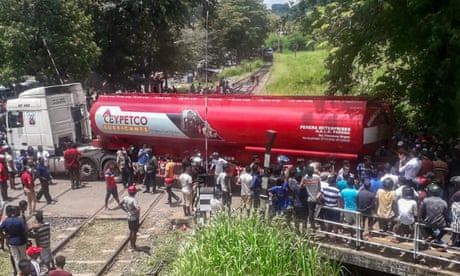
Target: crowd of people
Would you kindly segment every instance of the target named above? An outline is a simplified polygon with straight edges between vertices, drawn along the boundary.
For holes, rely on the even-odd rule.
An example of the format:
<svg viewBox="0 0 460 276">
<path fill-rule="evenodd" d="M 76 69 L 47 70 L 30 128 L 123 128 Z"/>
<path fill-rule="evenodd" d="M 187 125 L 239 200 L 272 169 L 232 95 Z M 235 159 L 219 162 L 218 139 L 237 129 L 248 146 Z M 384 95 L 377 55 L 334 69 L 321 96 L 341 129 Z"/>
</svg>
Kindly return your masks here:
<svg viewBox="0 0 460 276">
<path fill-rule="evenodd" d="M 168 203 L 175 201 L 183 207 L 185 216 L 191 216 L 196 205 L 197 186 L 210 183 L 199 178 L 207 172 L 214 175 L 212 183 L 215 188 L 214 198 L 211 202 L 213 212 L 224 209 L 230 210 L 235 186 L 240 186 L 241 208 L 249 213 L 260 207 L 261 197 L 264 193 L 263 176 L 268 178 L 267 191 L 271 201 L 270 210 L 274 213 L 283 213 L 292 218 L 296 225 L 304 224 L 314 231 L 319 227 L 335 233 L 344 229 L 336 224 L 355 225 L 355 212 L 359 212 L 362 216 L 360 236 L 365 240 L 381 233 L 394 235 L 393 242 L 398 243 L 406 241 L 413 237 L 415 221 L 423 224 L 421 238 L 434 244 L 438 251 L 445 251 L 448 243 L 443 240 L 447 227 L 451 227 L 452 231 L 450 246 L 460 246 L 460 176 L 460 145 L 460 139 L 449 143 L 440 142 L 434 138 L 400 131 L 395 134 L 392 145 L 381 149 L 373 156 L 364 156 L 357 164 L 347 160 L 341 160 L 341 164 L 332 156 L 321 162 L 299 158 L 293 162 L 285 155 L 278 156 L 277 163 L 264 170 L 258 155 L 253 156 L 253 162 L 247 166 L 242 168 L 228 161 L 216 152 L 210 156 L 208 171 L 198 150 L 193 153 L 186 151 L 180 165 L 172 160 L 171 156 L 155 157 L 150 149 L 145 146 L 137 152 L 137 171 L 144 171 L 142 181 L 136 181 L 144 184 L 144 192 L 156 191 L 157 183 L 156 177 L 146 177 L 146 171 L 162 176 L 168 196 Z M 130 156 L 129 150 L 121 149 L 119 161 L 120 168 L 133 166 L 126 162 L 124 155 Z M 127 186 L 135 183 L 132 172 L 126 170 L 123 174 L 123 184 Z M 180 186 L 182 197 L 178 196 L 172 188 L 175 182 Z M 155 164 L 150 169 L 147 164 L 151 162 Z M 319 206 L 325 207 L 318 213 Z"/>
<path fill-rule="evenodd" d="M 27 276 L 38 276 L 46 274 L 52 276 L 71 276 L 72 274 L 64 270 L 65 260 L 65 256 L 59 255 L 53 258 L 51 251 L 51 227 L 49 223 L 44 220 L 43 212 L 39 211 L 35 212 L 35 224 L 28 226 L 25 213 L 29 204 L 23 200 L 19 202 L 19 206 L 8 204 L 4 204 L 2 211 L 2 219 L 0 223 L 0 241 L 2 250 L 8 249 L 10 256 L 10 260 L 14 275 Z"/>
<path fill-rule="evenodd" d="M 277 157 L 277 163 L 267 168 L 262 165 L 258 155 L 254 155 L 251 164 L 241 167 L 228 161 L 216 152 L 212 153 L 207 164 L 198 149 L 193 152 L 185 151 L 180 163 L 169 155 L 159 157 L 145 144 L 137 150 L 132 146 L 120 149 L 116 154 L 116 162 L 109 165 L 104 173 L 106 184 L 105 208 L 109 211 L 110 196 L 117 202 L 115 209 L 120 208 L 127 212 L 131 249 L 136 250 L 136 235 L 139 228 L 140 207 L 135 197 L 137 190 L 136 185 L 142 185 L 144 193 L 156 193 L 162 184 L 168 195 L 168 203 L 182 206 L 185 216 L 192 216 L 197 202 L 198 188 L 203 185 L 215 187 L 214 197 L 210 203 L 213 214 L 222 210 L 231 210 L 233 193 L 237 189 L 241 197 L 241 209 L 249 214 L 261 208 L 261 198 L 267 191 L 270 201 L 270 211 L 274 214 L 285 214 L 297 225 L 303 225 L 313 232 L 320 228 L 331 233 L 348 230 L 343 225 L 355 226 L 356 211 L 360 213 L 362 218 L 359 233 L 350 232 L 351 236 L 358 233 L 362 239 L 369 239 L 380 233 L 393 235 L 392 243 L 401 243 L 413 238 L 414 224 L 418 222 L 423 224 L 420 238 L 433 244 L 438 251 L 446 251 L 446 245 L 460 246 L 460 139 L 448 142 L 442 142 L 433 137 L 408 133 L 401 130 L 394 135 L 392 145 L 382 148 L 373 156 L 365 156 L 358 162 L 346 160 L 337 160 L 332 156 L 324 160 L 309 160 L 281 155 Z M 48 242 L 38 239 L 33 247 L 27 247 L 27 237 L 44 225 L 42 213 L 36 211 L 36 202 L 43 196 L 49 205 L 54 202 L 49 192 L 49 187 L 53 182 L 48 169 L 49 153 L 40 146 L 21 151 L 14 161 L 8 148 L 0 158 L 0 182 L 3 216 L 0 228 L 8 237 L 8 245 L 16 272 L 20 270 L 29 250 L 30 267 L 36 267 L 37 253 L 48 271 L 58 265 L 53 265 Z M 81 188 L 79 160 L 82 154 L 73 144 L 64 151 L 64 157 L 73 189 Z M 21 207 L 9 205 L 8 189 L 18 189 L 21 183 L 26 197 Z M 116 169 L 120 172 L 123 186 L 127 188 L 128 196 L 119 200 L 116 181 Z M 38 226 L 28 227 L 25 220 L 26 210 L 29 216 L 35 215 Z M 453 234 L 449 242 L 443 241 L 448 226 Z M 181 197 L 172 188 L 179 184 Z M 10 225 L 22 230 L 12 234 Z M 35 182 L 38 178 L 40 190 L 35 192 Z M 20 184 L 15 182 L 19 175 Z M 330 239 L 334 240 L 335 236 L 331 234 Z M 213 175 L 211 182 L 208 176 Z"/>
<path fill-rule="evenodd" d="M 14 158 L 10 147 L 4 147 L 0 157 L 0 189 L 1 193 L 0 204 L 0 236 L 1 248 L 9 251 L 12 265 L 15 275 L 42 275 L 45 271 L 49 275 L 72 275 L 62 269 L 65 264 L 65 257 L 56 255 L 56 262 L 51 254 L 50 233 L 50 224 L 44 221 L 43 213 L 36 209 L 37 202 L 44 198 L 47 204 L 53 204 L 57 201 L 51 197 L 49 186 L 54 184 L 49 169 L 49 162 L 50 154 L 40 144 L 36 149 L 30 145 L 26 150 L 20 150 Z M 79 158 L 81 154 L 74 145 L 70 145 L 64 152 L 65 166 L 69 170 L 73 189 L 81 186 L 79 175 Z M 12 199 L 8 194 L 9 189 L 14 190 L 22 189 L 26 199 L 19 202 L 19 206 L 11 204 Z M 32 225 L 27 225 L 27 218 L 35 216 L 36 223 Z M 36 184 L 38 180 L 40 189 L 36 192 Z"/>
<path fill-rule="evenodd" d="M 355 225 L 356 211 L 362 216 L 360 236 L 366 240 L 376 235 L 383 236 L 393 236 L 391 242 L 398 243 L 414 238 L 414 222 L 422 223 L 421 236 L 417 237 L 432 245 L 436 250 L 444 252 L 448 244 L 456 247 L 460 246 L 460 139 L 446 143 L 438 141 L 433 137 L 419 136 L 409 133 L 398 132 L 394 137 L 394 144 L 377 152 L 375 156 L 364 156 L 357 165 L 345 159 L 338 168 L 335 158 L 331 156 L 323 163 L 313 160 L 297 159 L 293 165 L 287 156 L 278 156 L 278 163 L 268 169 L 268 190 L 271 200 L 270 210 L 274 213 L 282 213 L 293 219 L 297 225 L 302 222 L 313 232 L 319 227 L 332 233 L 348 229 L 337 225 Z M 256 162 L 245 168 L 237 177 L 236 184 L 241 186 L 242 209 L 258 208 L 261 186 L 261 171 L 256 157 Z M 227 189 L 221 180 L 217 185 L 223 192 L 225 202 L 229 202 L 225 198 Z M 451 228 L 452 234 L 448 242 L 443 240 L 447 227 Z M 335 240 L 336 235 L 330 235 L 330 239 Z M 227 171 L 228 180 L 233 179 Z"/>
<path fill-rule="evenodd" d="M 233 87 L 231 82 L 227 79 L 221 79 L 217 85 L 216 86 L 212 85 L 209 87 L 203 87 L 201 83 L 198 83 L 197 87 L 193 82 L 190 87 L 191 88 L 187 92 L 194 94 L 229 94 L 233 93 Z M 252 80 L 253 83 L 256 80 Z M 258 79 L 257 82 L 258 84 Z"/>
</svg>

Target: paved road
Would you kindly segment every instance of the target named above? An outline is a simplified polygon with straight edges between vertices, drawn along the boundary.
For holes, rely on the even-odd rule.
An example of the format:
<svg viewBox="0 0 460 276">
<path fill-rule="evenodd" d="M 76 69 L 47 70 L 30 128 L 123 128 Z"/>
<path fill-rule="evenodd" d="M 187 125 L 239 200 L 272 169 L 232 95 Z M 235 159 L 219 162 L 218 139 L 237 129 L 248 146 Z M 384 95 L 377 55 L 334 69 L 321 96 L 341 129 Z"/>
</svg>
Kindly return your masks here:
<svg viewBox="0 0 460 276">
<path fill-rule="evenodd" d="M 37 210 L 43 210 L 45 217 L 88 217 L 104 207 L 105 191 L 106 193 L 104 181 L 100 181 L 84 182 L 84 187 L 75 190 L 71 190 L 70 181 L 65 179 L 54 179 L 55 184 L 50 186 L 50 193 L 53 199 L 58 200 L 54 204 L 48 205 L 43 197 L 37 204 Z M 142 210 L 146 210 L 150 203 L 157 194 L 146 193 L 142 193 L 142 185 L 137 185 L 138 191 L 136 195 Z M 162 208 L 174 209 L 174 214 L 171 218 L 185 218 L 181 206 L 174 204 L 171 207 L 167 202 L 167 196 L 165 195 L 155 209 Z M 117 208 L 117 203 L 113 200 L 111 200 L 108 207 L 113 209 L 103 211 L 102 216 L 117 218 L 118 217 L 123 218 L 126 216 L 125 212 Z M 22 190 L 9 190 L 9 195 L 13 200 L 9 203 L 16 204 L 21 200 L 26 198 Z M 120 200 L 127 195 L 126 189 L 120 184 L 118 184 L 118 189 Z M 234 196 L 232 207 L 235 208 L 239 206 L 240 202 L 240 197 Z M 182 198 L 180 190 L 175 189 L 175 193 Z M 164 193 L 164 188 L 160 187 L 157 192 Z M 39 186 L 35 188 L 38 192 Z"/>
<path fill-rule="evenodd" d="M 70 181 L 63 179 L 54 179 L 55 185 L 50 185 L 50 193 L 53 199 L 57 201 L 53 204 L 48 205 L 43 197 L 37 205 L 37 210 L 40 209 L 44 211 L 44 215 L 53 217 L 57 216 L 76 217 L 90 217 L 95 211 L 104 208 L 105 191 L 105 181 L 84 182 L 82 188 L 74 190 L 70 190 Z M 117 203 L 112 200 L 109 203 L 109 207 L 115 209 L 104 211 L 104 214 L 111 217 L 125 217 L 125 213 L 121 210 L 117 208 Z M 150 193 L 149 194 L 139 191 L 136 196 L 141 206 L 147 206 L 155 195 Z M 21 200 L 26 198 L 21 190 L 9 190 L 9 195 L 13 200 L 9 203 L 16 204 Z M 118 186 L 120 200 L 127 195 L 127 192 L 120 183 Z M 142 185 L 138 185 L 138 190 L 142 189 Z M 40 187 L 36 187 L 37 192 Z"/>
</svg>

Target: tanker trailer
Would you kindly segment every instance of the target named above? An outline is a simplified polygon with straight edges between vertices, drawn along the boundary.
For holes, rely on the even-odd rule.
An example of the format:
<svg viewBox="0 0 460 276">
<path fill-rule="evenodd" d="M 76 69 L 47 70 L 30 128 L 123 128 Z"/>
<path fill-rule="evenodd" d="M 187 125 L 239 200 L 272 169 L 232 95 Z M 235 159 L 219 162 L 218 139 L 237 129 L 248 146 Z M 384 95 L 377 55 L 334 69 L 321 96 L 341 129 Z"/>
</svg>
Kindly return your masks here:
<svg viewBox="0 0 460 276">
<path fill-rule="evenodd" d="M 347 159 L 354 160 L 365 154 L 372 154 L 387 141 L 389 132 L 386 112 L 380 99 L 373 97 L 309 96 L 304 97 L 268 96 L 243 96 L 156 94 L 126 94 L 122 95 L 101 95 L 90 110 L 91 127 L 97 136 L 92 145 L 112 152 L 115 159 L 115 151 L 123 147 L 149 145 L 157 156 L 169 154 L 181 159 L 185 150 L 193 151 L 197 149 L 203 153 L 210 153 L 216 151 L 227 160 L 249 164 L 254 153 L 264 155 L 267 129 L 277 131 L 277 137 L 271 151 L 275 154 L 283 154 L 294 157 L 316 158 L 320 159 L 329 156 L 334 156 L 338 159 Z"/>
</svg>

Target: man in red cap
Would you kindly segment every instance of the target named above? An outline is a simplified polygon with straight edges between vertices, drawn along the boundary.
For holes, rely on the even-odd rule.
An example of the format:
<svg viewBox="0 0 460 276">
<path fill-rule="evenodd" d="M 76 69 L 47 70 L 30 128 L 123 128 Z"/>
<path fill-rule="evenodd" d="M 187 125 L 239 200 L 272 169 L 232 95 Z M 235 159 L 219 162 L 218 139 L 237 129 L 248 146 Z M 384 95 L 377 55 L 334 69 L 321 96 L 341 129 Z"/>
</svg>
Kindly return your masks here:
<svg viewBox="0 0 460 276">
<path fill-rule="evenodd" d="M 124 197 L 120 204 L 120 208 L 126 212 L 127 212 L 128 225 L 130 232 L 129 236 L 130 244 L 132 250 L 137 250 L 136 241 L 136 236 L 140 226 L 139 223 L 140 211 L 140 207 L 135 197 L 137 190 L 135 185 L 133 185 L 128 187 L 128 196 Z"/>
<path fill-rule="evenodd" d="M 31 264 L 32 264 L 32 270 L 33 270 L 31 274 L 34 275 L 41 275 L 41 272 L 40 265 L 37 259 L 38 259 L 42 250 L 42 248 L 34 246 L 30 246 L 26 251 L 27 256 L 29 256 Z"/>
</svg>

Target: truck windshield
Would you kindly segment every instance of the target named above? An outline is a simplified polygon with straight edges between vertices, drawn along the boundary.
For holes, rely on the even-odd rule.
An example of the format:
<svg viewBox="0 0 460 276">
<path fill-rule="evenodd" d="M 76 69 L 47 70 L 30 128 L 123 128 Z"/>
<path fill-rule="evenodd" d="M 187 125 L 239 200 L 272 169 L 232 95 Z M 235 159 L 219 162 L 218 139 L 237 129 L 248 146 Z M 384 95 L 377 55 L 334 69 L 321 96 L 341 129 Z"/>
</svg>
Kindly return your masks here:
<svg viewBox="0 0 460 276">
<path fill-rule="evenodd" d="M 21 111 L 9 111 L 8 114 L 8 127 L 11 128 L 16 128 L 23 127 L 24 125 L 23 112 Z"/>
</svg>

